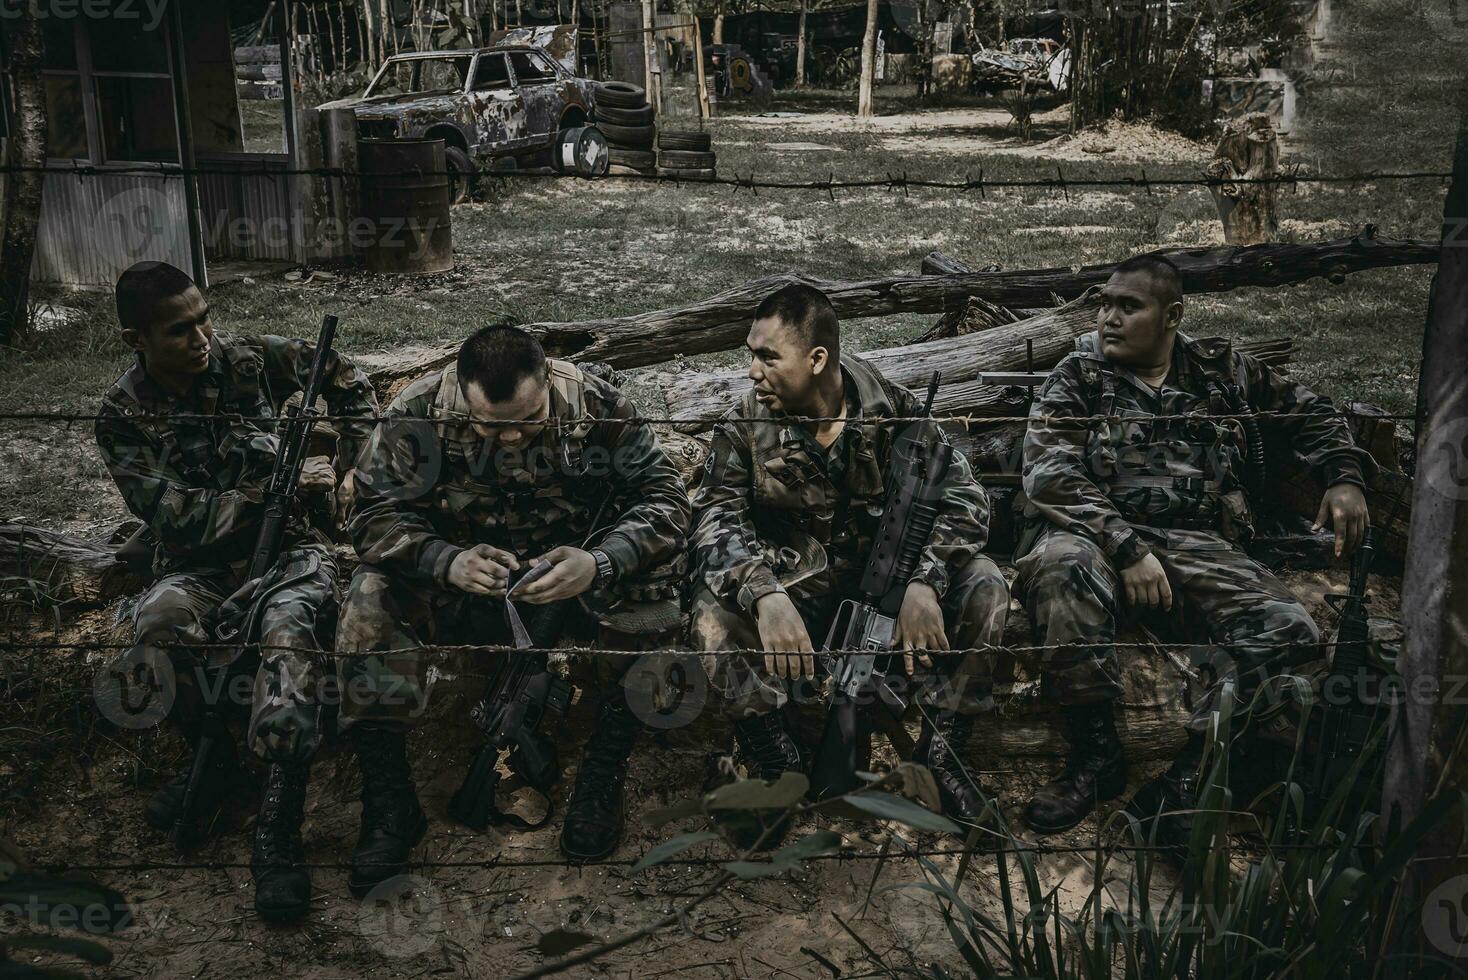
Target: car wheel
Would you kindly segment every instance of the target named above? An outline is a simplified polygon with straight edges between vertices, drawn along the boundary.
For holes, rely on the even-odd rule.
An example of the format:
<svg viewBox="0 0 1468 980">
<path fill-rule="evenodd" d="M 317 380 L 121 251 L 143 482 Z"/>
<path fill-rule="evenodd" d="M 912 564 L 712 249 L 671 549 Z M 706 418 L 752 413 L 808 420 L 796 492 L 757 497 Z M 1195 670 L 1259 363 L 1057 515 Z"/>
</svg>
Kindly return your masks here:
<svg viewBox="0 0 1468 980">
<path fill-rule="evenodd" d="M 658 145 L 660 149 L 667 150 L 702 152 L 707 152 L 711 150 L 711 134 L 704 132 L 662 130 L 658 136 Z"/>
<path fill-rule="evenodd" d="M 598 124 L 607 123 L 623 126 L 644 126 L 652 123 L 654 119 L 654 110 L 649 104 L 636 109 L 621 109 L 608 106 L 598 106 L 595 113 L 595 119 Z"/>
<path fill-rule="evenodd" d="M 651 125 L 637 126 L 621 126 L 603 122 L 599 127 L 604 134 L 608 142 L 615 146 L 634 149 L 651 149 L 654 145 L 655 127 Z"/>
<path fill-rule="evenodd" d="M 467 152 L 456 146 L 445 146 L 445 156 L 446 168 L 449 175 L 450 193 L 451 204 L 463 203 L 469 197 L 473 187 L 476 170 Z"/>
<path fill-rule="evenodd" d="M 711 169 L 716 166 L 716 154 L 709 152 L 696 152 L 676 150 L 663 150 L 660 155 L 660 162 L 662 166 L 669 168 L 694 170 Z"/>
</svg>

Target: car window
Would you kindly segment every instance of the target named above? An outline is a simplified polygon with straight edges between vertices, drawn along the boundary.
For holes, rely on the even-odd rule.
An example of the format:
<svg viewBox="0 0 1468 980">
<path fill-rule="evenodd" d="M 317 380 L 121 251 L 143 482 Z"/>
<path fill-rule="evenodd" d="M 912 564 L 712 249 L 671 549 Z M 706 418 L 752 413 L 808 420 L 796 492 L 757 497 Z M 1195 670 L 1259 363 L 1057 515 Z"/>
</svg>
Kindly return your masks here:
<svg viewBox="0 0 1468 980">
<path fill-rule="evenodd" d="M 510 53 L 510 58 L 514 68 L 516 77 L 520 84 L 532 84 L 554 80 L 556 75 L 550 65 L 538 56 L 528 52 L 518 51 Z"/>
<path fill-rule="evenodd" d="M 487 54 L 480 57 L 476 64 L 473 91 L 487 91 L 510 88 L 510 79 L 505 56 L 497 54 Z"/>
<path fill-rule="evenodd" d="M 366 94 L 370 96 L 451 91 L 462 91 L 469 67 L 470 57 L 449 57 L 451 58 L 406 59 L 390 61 L 385 66 L 382 74 L 373 84 Z"/>
</svg>

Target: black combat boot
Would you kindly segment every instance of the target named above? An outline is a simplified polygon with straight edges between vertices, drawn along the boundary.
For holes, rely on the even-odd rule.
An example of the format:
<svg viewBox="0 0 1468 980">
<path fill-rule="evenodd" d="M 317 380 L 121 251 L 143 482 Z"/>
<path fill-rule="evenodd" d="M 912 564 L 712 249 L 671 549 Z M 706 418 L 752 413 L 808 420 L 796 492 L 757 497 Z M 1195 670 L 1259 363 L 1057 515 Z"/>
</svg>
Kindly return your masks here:
<svg viewBox="0 0 1468 980">
<path fill-rule="evenodd" d="M 1139 819 L 1144 839 L 1153 840 L 1169 855 L 1180 860 L 1185 856 L 1192 834 L 1194 812 L 1197 808 L 1204 744 L 1203 737 L 1190 731 L 1186 745 L 1166 771 L 1139 789 L 1127 806 L 1127 812 Z"/>
<path fill-rule="evenodd" d="M 1126 768 L 1121 746 L 1115 727 L 1112 701 L 1102 701 L 1089 704 L 1068 706 L 1064 710 L 1068 731 L 1069 752 L 1064 773 L 1038 791 L 1024 811 L 1025 822 L 1037 833 L 1052 834 L 1074 827 L 1093 811 L 1099 801 L 1113 799 L 1121 795 L 1125 788 Z"/>
<path fill-rule="evenodd" d="M 564 821 L 560 844 L 563 854 L 574 861 L 597 861 L 610 856 L 620 843 L 624 828 L 624 785 L 628 761 L 643 724 L 630 708 L 620 692 L 603 700 L 599 706 L 593 728 L 579 766 Z"/>
<path fill-rule="evenodd" d="M 985 800 L 995 805 L 994 793 L 978 782 L 976 767 L 961 760 L 975 721 L 974 716 L 947 712 L 938 716 L 936 729 L 925 716 L 919 741 L 914 754 L 914 761 L 928 768 L 934 777 L 944 813 L 965 827 L 996 828 L 995 814 L 992 808 L 985 816 Z"/>
<path fill-rule="evenodd" d="M 255 883 L 255 910 L 263 920 L 278 922 L 290 921 L 300 918 L 308 911 L 311 895 L 309 872 L 302 866 L 303 854 L 301 831 L 309 766 L 272 764 L 268 769 L 262 789 L 262 797 L 256 825 L 251 865 L 252 876 Z"/>
<path fill-rule="evenodd" d="M 206 834 L 213 823 L 212 816 L 218 810 L 242 770 L 235 747 L 230 739 L 216 741 L 212 751 L 213 760 L 201 784 L 197 813 L 200 817 L 198 824 Z M 165 833 L 173 833 L 181 814 L 186 790 L 194 764 L 193 753 L 180 772 L 153 794 L 145 804 L 144 819 L 151 826 Z"/>
<path fill-rule="evenodd" d="M 739 720 L 734 724 L 736 740 L 750 778 L 766 781 L 778 780 L 784 772 L 803 772 L 799 750 L 784 726 L 781 712 L 773 711 Z M 753 811 L 739 816 L 754 818 L 729 824 L 735 846 L 747 850 L 759 842 L 768 825 L 768 818 L 781 815 L 772 811 Z M 790 828 L 790 822 L 782 817 L 766 835 L 758 848 L 762 851 L 774 849 L 782 842 Z"/>
<path fill-rule="evenodd" d="M 412 849 L 426 833 L 427 823 L 415 793 L 406 752 L 406 735 L 402 732 L 371 724 L 356 724 L 349 731 L 362 774 L 362 817 L 358 842 L 353 853 L 349 887 L 354 897 L 364 897 L 378 884 L 403 873 Z"/>
</svg>

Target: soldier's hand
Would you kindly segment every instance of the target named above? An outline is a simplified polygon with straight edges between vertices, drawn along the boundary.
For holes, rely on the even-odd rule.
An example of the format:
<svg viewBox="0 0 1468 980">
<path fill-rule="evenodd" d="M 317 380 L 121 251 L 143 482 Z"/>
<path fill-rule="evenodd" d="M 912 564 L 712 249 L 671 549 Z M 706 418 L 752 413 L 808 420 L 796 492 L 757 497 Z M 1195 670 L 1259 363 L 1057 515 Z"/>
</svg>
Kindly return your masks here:
<svg viewBox="0 0 1468 980">
<path fill-rule="evenodd" d="M 1340 558 L 1344 554 L 1353 553 L 1363 541 L 1370 522 L 1368 506 L 1362 489 L 1355 484 L 1339 483 L 1329 488 L 1324 495 L 1312 529 L 1318 531 L 1324 528 L 1328 519 L 1335 533 L 1335 557 Z"/>
<path fill-rule="evenodd" d="M 1158 608 L 1166 611 L 1172 608 L 1173 596 L 1165 571 L 1155 555 L 1150 554 L 1120 572 L 1128 603 L 1134 607 Z"/>
<path fill-rule="evenodd" d="M 791 678 L 815 676 L 814 651 L 804 620 L 787 594 L 776 592 L 763 597 L 756 603 L 755 610 L 761 644 L 767 654 L 764 659 L 767 675 Z"/>
<path fill-rule="evenodd" d="M 336 492 L 337 515 L 339 520 L 344 521 L 349 514 L 356 495 L 356 483 L 357 471 L 354 467 L 344 475 L 337 487 Z"/>
<path fill-rule="evenodd" d="M 914 581 L 908 585 L 896 622 L 893 636 L 895 646 L 907 651 L 917 649 L 948 649 L 941 607 L 935 590 L 928 583 Z M 904 667 L 909 676 L 915 672 L 914 654 L 906 652 L 904 656 Z M 932 668 L 931 656 L 924 654 L 915 659 L 925 668 Z"/>
<path fill-rule="evenodd" d="M 554 549 L 535 561 L 549 562 L 553 567 L 535 580 L 516 592 L 515 598 L 533 604 L 543 604 L 575 597 L 586 591 L 594 581 L 597 571 L 595 558 L 587 551 L 575 547 L 563 546 Z"/>
<path fill-rule="evenodd" d="M 519 568 L 519 561 L 510 553 L 486 544 L 479 544 L 460 553 L 451 564 L 448 574 L 449 584 L 465 592 L 496 597 L 503 596 L 507 590 L 510 572 Z"/>
<path fill-rule="evenodd" d="M 314 456 L 306 459 L 303 463 L 299 486 L 303 490 L 331 493 L 336 487 L 336 475 L 330 458 L 325 456 Z"/>
</svg>

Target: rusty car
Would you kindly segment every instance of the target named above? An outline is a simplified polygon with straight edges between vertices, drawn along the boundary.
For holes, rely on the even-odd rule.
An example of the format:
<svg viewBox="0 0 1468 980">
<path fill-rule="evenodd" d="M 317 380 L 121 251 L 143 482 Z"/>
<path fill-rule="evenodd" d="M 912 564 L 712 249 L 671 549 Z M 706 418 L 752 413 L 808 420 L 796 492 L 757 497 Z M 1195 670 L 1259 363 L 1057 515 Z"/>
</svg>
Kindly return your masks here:
<svg viewBox="0 0 1468 980">
<path fill-rule="evenodd" d="M 358 136 L 365 139 L 443 139 L 454 201 L 463 200 L 470 191 L 476 171 L 511 166 L 552 150 L 561 131 L 586 125 L 594 109 L 595 81 L 574 74 L 565 64 L 537 45 L 506 43 L 480 49 L 415 52 L 389 57 L 361 97 L 327 103 L 320 108 L 350 108 L 356 116 Z"/>
</svg>

